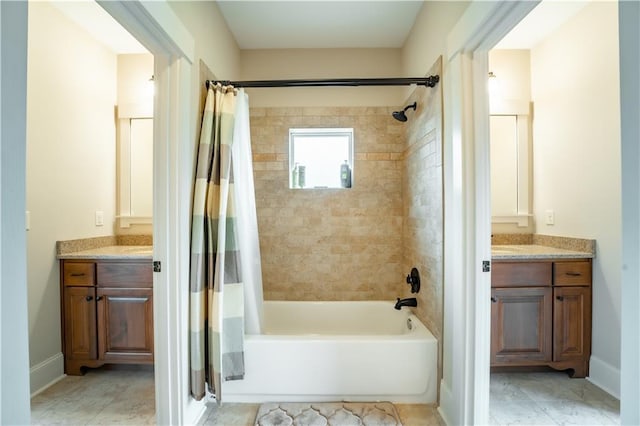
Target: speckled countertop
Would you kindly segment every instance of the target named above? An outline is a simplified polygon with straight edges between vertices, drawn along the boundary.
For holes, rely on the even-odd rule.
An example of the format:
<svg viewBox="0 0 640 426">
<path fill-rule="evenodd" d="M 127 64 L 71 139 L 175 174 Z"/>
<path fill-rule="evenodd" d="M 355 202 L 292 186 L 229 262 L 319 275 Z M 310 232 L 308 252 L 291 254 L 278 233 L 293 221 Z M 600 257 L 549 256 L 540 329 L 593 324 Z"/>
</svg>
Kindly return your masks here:
<svg viewBox="0 0 640 426">
<path fill-rule="evenodd" d="M 153 251 L 151 246 L 135 246 L 115 245 L 113 246 L 106 246 L 92 249 L 76 251 L 58 255 L 58 259 L 116 259 L 128 258 L 135 259 L 152 259 Z"/>
<path fill-rule="evenodd" d="M 543 259 L 555 259 L 570 258 L 574 259 L 581 258 L 593 258 L 594 254 L 590 252 L 578 251 L 540 245 L 530 244 L 525 244 L 521 245 L 492 245 L 492 259 L 497 260 L 520 260 Z"/>
<path fill-rule="evenodd" d="M 147 259 L 152 259 L 152 237 L 149 235 L 124 235 L 120 236 L 110 236 L 61 241 L 57 241 L 57 259 L 114 259 L 118 258 Z"/>
</svg>

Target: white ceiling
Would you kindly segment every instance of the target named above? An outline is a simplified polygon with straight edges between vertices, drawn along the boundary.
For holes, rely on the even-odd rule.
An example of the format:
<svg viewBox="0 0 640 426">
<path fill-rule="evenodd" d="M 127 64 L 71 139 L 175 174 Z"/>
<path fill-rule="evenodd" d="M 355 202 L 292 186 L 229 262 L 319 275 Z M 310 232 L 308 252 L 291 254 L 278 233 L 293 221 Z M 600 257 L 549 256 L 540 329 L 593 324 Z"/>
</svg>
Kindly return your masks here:
<svg viewBox="0 0 640 426">
<path fill-rule="evenodd" d="M 104 45 L 117 54 L 150 53 L 112 17 L 100 6 L 93 0 L 78 0 L 70 1 L 50 0 L 51 4 L 59 10 L 69 19 L 81 27 L 100 43 Z"/>
<path fill-rule="evenodd" d="M 568 1 L 566 0 L 543 0 L 508 34 L 495 46 L 495 49 L 531 49 L 546 37 L 577 13 L 589 3 L 589 1 L 577 0 Z"/>
<path fill-rule="evenodd" d="M 307 0 L 285 1 L 216 0 L 224 17 L 241 49 L 324 48 L 399 48 L 403 45 L 423 4 L 422 0 L 333 0 L 317 1 Z M 89 32 L 92 36 L 118 54 L 133 53 L 147 53 L 146 49 L 93 0 L 68 1 L 49 0 L 66 16 Z M 550 33 L 588 4 L 589 0 L 544 0 L 494 48 L 501 49 L 530 49 Z"/>
<path fill-rule="evenodd" d="M 384 1 L 378 0 L 342 1 L 241 1 L 217 0 L 220 9 L 240 48 L 246 49 L 327 48 L 399 48 L 403 45 L 423 4 L 421 0 L 404 0 Z"/>
</svg>

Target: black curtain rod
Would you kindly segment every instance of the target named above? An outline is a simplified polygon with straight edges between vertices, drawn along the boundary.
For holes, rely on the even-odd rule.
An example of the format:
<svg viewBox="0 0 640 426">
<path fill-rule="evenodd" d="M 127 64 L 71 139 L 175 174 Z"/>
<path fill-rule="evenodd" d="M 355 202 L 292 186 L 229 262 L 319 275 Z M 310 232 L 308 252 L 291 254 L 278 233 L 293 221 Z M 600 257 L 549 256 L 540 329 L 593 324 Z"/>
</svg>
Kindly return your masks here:
<svg viewBox="0 0 640 426">
<path fill-rule="evenodd" d="M 438 83 L 440 78 L 437 74 L 432 76 L 416 78 L 378 78 L 356 79 L 334 79 L 300 80 L 266 80 L 244 81 L 234 81 L 214 80 L 206 82 L 208 87 L 210 83 L 219 83 L 223 85 L 231 85 L 238 88 L 242 87 L 247 88 L 265 88 L 288 87 L 318 87 L 341 86 L 347 87 L 354 86 L 399 86 L 415 84 L 429 87 L 433 87 Z"/>
</svg>

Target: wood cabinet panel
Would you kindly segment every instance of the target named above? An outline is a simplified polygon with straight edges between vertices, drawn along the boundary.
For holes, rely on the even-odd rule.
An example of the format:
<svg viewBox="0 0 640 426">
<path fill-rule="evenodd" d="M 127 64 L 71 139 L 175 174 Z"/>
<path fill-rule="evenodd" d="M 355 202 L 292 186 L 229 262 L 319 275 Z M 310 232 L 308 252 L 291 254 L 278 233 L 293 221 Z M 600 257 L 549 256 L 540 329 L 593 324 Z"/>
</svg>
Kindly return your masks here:
<svg viewBox="0 0 640 426">
<path fill-rule="evenodd" d="M 552 356 L 552 289 L 545 287 L 537 288 L 497 288 L 492 290 L 492 308 L 491 312 L 492 324 L 492 337 L 491 341 L 492 353 L 492 362 L 496 363 L 520 360 L 550 361 Z"/>
<path fill-rule="evenodd" d="M 152 264 L 150 260 L 146 262 L 101 262 L 97 264 L 97 278 L 98 286 L 103 287 L 116 287 L 139 288 L 151 288 L 153 283 L 152 270 Z"/>
<path fill-rule="evenodd" d="M 65 320 L 64 324 L 65 346 L 65 356 L 70 359 L 84 360 L 87 359 L 95 359 L 97 355 L 96 321 L 95 298 L 95 289 L 92 287 L 80 287 L 69 287 L 65 289 L 64 298 L 64 312 Z"/>
<path fill-rule="evenodd" d="M 572 377 L 584 377 L 588 374 L 591 343 L 591 294 L 592 264 L 590 259 L 570 259 L 554 261 L 535 261 L 530 263 L 509 261 L 493 263 L 492 274 L 492 298 L 491 367 L 514 366 L 539 366 L 544 365 L 561 370 L 570 370 Z M 531 286 L 524 286 L 528 283 L 538 283 Z"/>
<path fill-rule="evenodd" d="M 97 367 L 107 363 L 153 363 L 153 313 L 152 262 L 136 260 L 73 260 L 61 260 L 61 306 L 63 330 L 62 340 L 65 359 L 65 374 L 80 375 L 85 367 Z"/>
<path fill-rule="evenodd" d="M 554 285 L 559 286 L 590 286 L 592 281 L 591 270 L 591 262 L 574 262 L 554 262 Z"/>
<path fill-rule="evenodd" d="M 491 283 L 492 287 L 528 287 L 551 286 L 552 282 L 552 264 L 549 262 L 509 262 L 499 263 L 497 262 L 492 264 L 491 279 Z"/>
<path fill-rule="evenodd" d="M 556 287 L 554 291 L 554 360 L 563 361 L 588 358 L 590 354 L 591 340 L 591 289 L 587 287 Z"/>
<path fill-rule="evenodd" d="M 81 262 L 74 262 L 64 261 L 62 267 L 62 278 L 64 285 L 71 286 L 91 286 L 95 285 L 95 263 Z"/>
<path fill-rule="evenodd" d="M 106 361 L 123 360 L 135 360 L 139 362 L 145 361 L 149 362 L 153 361 L 153 298 L 151 289 L 106 289 L 98 288 L 98 317 L 100 325 L 100 358 Z"/>
</svg>

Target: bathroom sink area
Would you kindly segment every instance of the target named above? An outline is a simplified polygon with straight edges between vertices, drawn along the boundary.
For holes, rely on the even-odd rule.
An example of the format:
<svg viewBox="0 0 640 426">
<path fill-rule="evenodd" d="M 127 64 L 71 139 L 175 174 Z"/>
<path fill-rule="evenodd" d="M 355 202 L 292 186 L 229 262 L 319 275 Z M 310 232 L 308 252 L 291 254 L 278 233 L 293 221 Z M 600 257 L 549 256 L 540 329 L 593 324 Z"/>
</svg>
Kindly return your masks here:
<svg viewBox="0 0 640 426">
<path fill-rule="evenodd" d="M 132 258 L 151 259 L 153 254 L 153 246 L 149 245 L 111 245 L 107 246 L 84 250 L 81 250 L 58 255 L 58 259 L 69 259 L 80 258 L 93 259 L 126 258 Z"/>
<path fill-rule="evenodd" d="M 590 258 L 594 257 L 593 253 L 570 250 L 547 246 L 531 244 L 525 244 L 521 245 L 491 245 L 492 258 L 497 259 L 537 259 L 560 258 Z"/>
</svg>

